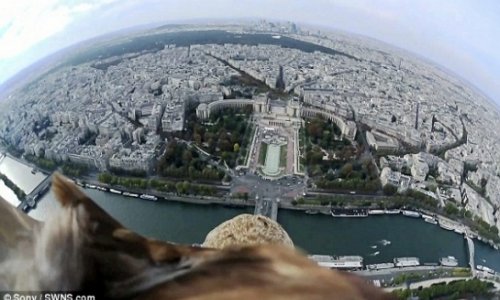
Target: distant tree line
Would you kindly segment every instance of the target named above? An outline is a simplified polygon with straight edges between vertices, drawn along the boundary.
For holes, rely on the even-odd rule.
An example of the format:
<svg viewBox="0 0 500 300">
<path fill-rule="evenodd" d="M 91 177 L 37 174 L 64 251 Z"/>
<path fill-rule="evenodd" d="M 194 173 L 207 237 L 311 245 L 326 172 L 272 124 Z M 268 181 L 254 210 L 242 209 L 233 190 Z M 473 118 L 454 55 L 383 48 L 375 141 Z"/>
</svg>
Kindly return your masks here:
<svg viewBox="0 0 500 300">
<path fill-rule="evenodd" d="M 41 169 L 49 171 L 53 171 L 57 169 L 58 165 L 55 161 L 49 159 L 37 157 L 33 155 L 29 154 L 25 154 L 24 157 L 27 161 L 32 163 L 34 164 Z"/>
<path fill-rule="evenodd" d="M 24 157 L 27 161 L 33 163 L 38 167 L 43 170 L 49 171 L 53 171 L 60 167 L 63 174 L 68 176 L 77 177 L 83 176 L 87 174 L 89 170 L 89 166 L 68 161 L 62 162 L 57 162 L 53 160 L 41 157 L 37 157 L 27 153 Z"/>
<path fill-rule="evenodd" d="M 13 182 L 5 175 L 2 173 L 0 173 L 0 180 L 2 180 L 6 186 L 14 192 L 19 200 L 22 201 L 26 196 L 25 192 Z"/>
<path fill-rule="evenodd" d="M 89 170 L 89 168 L 87 165 L 79 164 L 69 162 L 65 162 L 67 163 L 62 164 L 61 169 L 63 174 L 68 176 L 79 177 L 87 174 Z"/>
<path fill-rule="evenodd" d="M 208 196 L 213 196 L 217 194 L 217 191 L 215 187 L 207 185 L 191 183 L 187 181 L 183 181 L 175 182 L 166 180 L 124 177 L 115 176 L 109 173 L 102 173 L 98 175 L 98 180 L 103 183 L 113 186 L 121 186 L 126 188 L 146 190 L 151 189 L 163 192 L 182 194 L 188 194 Z"/>
<path fill-rule="evenodd" d="M 370 192 L 377 192 L 380 188 L 380 181 L 377 179 L 370 180 L 368 181 L 357 178 L 346 180 L 328 180 L 324 178 L 316 180 L 316 184 L 318 188 L 329 190 L 352 190 Z"/>
<path fill-rule="evenodd" d="M 128 188 L 147 189 L 149 185 L 148 180 L 143 178 L 125 177 L 115 176 L 109 173 L 102 173 L 98 175 L 98 179 L 100 182 L 108 184 L 112 186 L 122 186 Z"/>
<path fill-rule="evenodd" d="M 437 211 L 438 204 L 437 200 L 429 199 L 423 201 L 407 195 L 397 195 L 383 198 L 367 196 L 353 197 L 349 195 L 339 195 L 333 194 L 330 196 L 323 196 L 302 198 L 292 201 L 292 205 L 318 205 L 325 206 L 330 205 L 333 207 L 362 207 L 378 209 L 400 209 L 404 208 L 411 209 L 423 209 L 431 211 Z"/>
<path fill-rule="evenodd" d="M 492 290 L 494 287 L 493 283 L 489 282 L 485 282 L 478 279 L 472 279 L 470 280 L 459 280 L 446 283 L 442 283 L 434 284 L 427 288 L 422 288 L 414 290 L 406 289 L 402 290 L 402 289 L 393 291 L 393 294 L 399 299 L 410 299 L 412 296 L 422 300 L 439 299 L 460 299 L 458 298 L 471 299 L 477 297 L 482 297 L 479 299 L 487 299 L 493 295 Z"/>
<path fill-rule="evenodd" d="M 114 174 L 118 176 L 124 176 L 141 177 L 145 177 L 147 176 L 147 172 L 143 170 L 127 170 L 119 168 L 114 167 L 110 167 L 109 170 L 112 174 Z"/>
</svg>

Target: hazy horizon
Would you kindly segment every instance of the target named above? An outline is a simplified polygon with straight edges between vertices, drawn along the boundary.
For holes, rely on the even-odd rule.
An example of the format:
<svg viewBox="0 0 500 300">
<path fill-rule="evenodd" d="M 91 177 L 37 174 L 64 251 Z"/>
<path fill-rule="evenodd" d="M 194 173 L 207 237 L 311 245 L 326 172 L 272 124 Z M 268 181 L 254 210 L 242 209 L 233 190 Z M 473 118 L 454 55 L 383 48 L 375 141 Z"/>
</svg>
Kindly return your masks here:
<svg viewBox="0 0 500 300">
<path fill-rule="evenodd" d="M 414 53 L 455 73 L 475 86 L 498 104 L 500 99 L 500 54 L 495 51 L 499 43 L 494 37 L 500 36 L 500 26 L 496 26 L 500 10 L 500 3 L 491 0 L 478 3 L 463 0 L 457 1 L 411 1 L 380 0 L 375 3 L 365 0 L 339 0 L 295 1 L 273 0 L 242 1 L 216 0 L 209 3 L 191 0 L 181 2 L 154 0 L 137 1 L 97 0 L 84 1 L 44 0 L 39 1 L 21 0 L 14 3 L 0 3 L 0 67 L 3 71 L 0 75 L 0 84 L 41 59 L 77 43 L 124 29 L 151 24 L 168 24 L 200 20 L 213 20 L 262 19 L 286 21 L 334 30 L 339 30 L 365 36 Z"/>
</svg>

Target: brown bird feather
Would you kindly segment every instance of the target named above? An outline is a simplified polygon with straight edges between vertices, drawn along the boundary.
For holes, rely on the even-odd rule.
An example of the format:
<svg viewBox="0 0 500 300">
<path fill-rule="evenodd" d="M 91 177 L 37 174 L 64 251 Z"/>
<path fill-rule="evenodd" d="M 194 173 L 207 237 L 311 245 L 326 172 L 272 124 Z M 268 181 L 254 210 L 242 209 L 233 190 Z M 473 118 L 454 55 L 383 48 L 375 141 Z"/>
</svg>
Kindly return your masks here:
<svg viewBox="0 0 500 300">
<path fill-rule="evenodd" d="M 295 250 L 279 245 L 260 245 L 232 247 L 219 250 L 172 244 L 143 237 L 125 228 L 92 201 L 76 186 L 56 173 L 53 177 L 52 188 L 62 208 L 60 212 L 42 225 L 9 206 L 2 200 L 0 206 L 2 217 L 0 232 L 0 260 L 0 289 L 10 290 L 79 291 L 110 299 L 239 299 L 392 299 L 392 297 L 355 276 L 322 268 Z"/>
</svg>

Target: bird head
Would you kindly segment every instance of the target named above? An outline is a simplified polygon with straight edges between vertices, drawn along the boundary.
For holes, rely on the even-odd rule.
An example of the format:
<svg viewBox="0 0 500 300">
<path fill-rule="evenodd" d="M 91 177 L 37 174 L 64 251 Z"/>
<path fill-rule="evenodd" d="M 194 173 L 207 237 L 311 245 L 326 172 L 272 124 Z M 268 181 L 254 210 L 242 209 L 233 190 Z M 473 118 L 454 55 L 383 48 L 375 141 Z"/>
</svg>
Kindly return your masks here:
<svg viewBox="0 0 500 300">
<path fill-rule="evenodd" d="M 174 244 L 144 237 L 126 228 L 97 205 L 70 181 L 58 174 L 53 174 L 52 189 L 62 208 L 43 224 L 30 218 L 4 201 L 0 201 L 0 213 L 4 218 L 0 218 L 0 289 L 26 291 L 77 291 L 110 299 L 197 299 L 201 300 L 250 299 L 393 299 L 354 275 L 345 274 L 320 267 L 300 253 L 289 247 L 268 244 L 258 245 L 240 245 L 222 249 L 213 249 Z"/>
</svg>

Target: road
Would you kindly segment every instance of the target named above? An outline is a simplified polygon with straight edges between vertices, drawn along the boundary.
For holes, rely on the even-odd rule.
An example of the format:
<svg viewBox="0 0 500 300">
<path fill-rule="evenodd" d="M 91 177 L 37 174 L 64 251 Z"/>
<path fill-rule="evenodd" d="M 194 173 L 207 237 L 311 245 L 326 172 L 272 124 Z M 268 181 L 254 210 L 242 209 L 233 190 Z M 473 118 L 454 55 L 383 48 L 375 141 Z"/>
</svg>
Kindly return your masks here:
<svg viewBox="0 0 500 300">
<path fill-rule="evenodd" d="M 414 267 L 396 268 L 378 270 L 366 270 L 354 271 L 354 273 L 369 280 L 378 280 L 382 283 L 391 284 L 396 277 L 406 274 L 414 274 L 422 276 L 424 278 L 436 278 L 441 277 L 445 278 L 452 277 L 456 268 L 452 267 L 434 266 L 418 266 Z"/>
<path fill-rule="evenodd" d="M 417 282 L 411 283 L 409 287 L 411 289 L 417 289 L 421 287 L 424 288 L 430 287 L 431 285 L 441 283 L 447 283 L 458 280 L 467 280 L 474 279 L 471 277 L 448 277 L 444 278 L 441 278 L 433 279 Z M 494 283 L 495 291 L 499 291 L 500 289 L 500 283 L 497 282 L 492 280 L 486 279 L 480 279 L 483 281 Z M 399 285 L 401 286 L 394 287 L 384 288 L 385 291 L 390 292 L 394 290 L 401 289 L 406 289 L 406 285 Z"/>
<path fill-rule="evenodd" d="M 390 198 L 389 196 L 372 192 L 370 192 L 358 191 L 354 190 L 354 194 L 350 192 L 352 191 L 340 190 L 331 190 L 313 189 L 309 189 L 307 194 L 309 195 L 318 196 L 330 196 L 337 195 L 352 196 L 353 198 L 362 197 L 367 198 L 365 197 L 376 198 L 385 199 Z"/>
<path fill-rule="evenodd" d="M 277 222 L 278 206 L 278 202 L 277 200 L 267 199 L 258 199 L 260 200 L 256 200 L 255 206 L 254 215 L 262 215 L 272 219 Z"/>
<path fill-rule="evenodd" d="M 305 184 L 302 178 L 295 176 L 290 176 L 273 181 L 265 180 L 254 174 L 247 174 L 240 176 L 233 176 L 231 191 L 233 194 L 244 190 L 248 191 L 250 198 L 255 198 L 255 196 L 264 197 L 271 199 L 275 199 L 279 198 L 285 200 L 290 201 L 298 197 L 302 197 L 305 190 Z"/>
<path fill-rule="evenodd" d="M 434 284 L 447 282 L 445 283 L 447 283 L 458 280 L 471 279 L 473 278 L 471 277 L 449 277 L 445 278 L 440 278 L 427 280 L 418 282 L 410 283 L 409 288 L 412 289 L 417 289 L 420 287 L 425 288 L 429 287 Z M 405 289 L 408 287 L 405 285 L 401 285 L 399 286 L 387 288 L 384 288 L 385 291 L 390 292 L 400 289 Z"/>
</svg>

